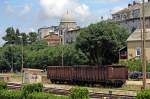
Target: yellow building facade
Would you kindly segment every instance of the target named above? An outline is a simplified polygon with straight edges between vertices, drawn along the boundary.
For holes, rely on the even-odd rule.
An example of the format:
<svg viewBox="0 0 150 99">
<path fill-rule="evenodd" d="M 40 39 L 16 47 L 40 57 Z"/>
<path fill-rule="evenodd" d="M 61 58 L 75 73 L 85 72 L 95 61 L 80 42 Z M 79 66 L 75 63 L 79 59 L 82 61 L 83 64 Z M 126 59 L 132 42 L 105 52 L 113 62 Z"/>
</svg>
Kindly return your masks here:
<svg viewBox="0 0 150 99">
<path fill-rule="evenodd" d="M 142 53 L 141 47 L 142 49 L 141 34 L 141 29 L 137 29 L 136 31 L 131 34 L 127 40 L 127 47 L 128 55 L 128 59 L 136 59 L 141 57 L 141 51 Z M 146 58 L 149 64 L 150 62 L 150 29 L 146 29 L 146 42 L 145 49 L 146 53 L 145 51 L 146 54 Z"/>
</svg>

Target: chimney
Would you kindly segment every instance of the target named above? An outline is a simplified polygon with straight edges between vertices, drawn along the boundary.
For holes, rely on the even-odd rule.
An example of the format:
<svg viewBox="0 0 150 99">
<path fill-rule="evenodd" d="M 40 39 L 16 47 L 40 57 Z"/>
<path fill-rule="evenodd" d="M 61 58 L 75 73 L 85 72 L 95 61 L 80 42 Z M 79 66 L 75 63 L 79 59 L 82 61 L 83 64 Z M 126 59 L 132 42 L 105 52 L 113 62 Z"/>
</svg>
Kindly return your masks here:
<svg viewBox="0 0 150 99">
<path fill-rule="evenodd" d="M 136 5 L 138 3 L 135 1 L 133 1 L 133 5 Z"/>
<path fill-rule="evenodd" d="M 133 5 L 129 3 L 128 6 L 129 7 Z"/>
</svg>

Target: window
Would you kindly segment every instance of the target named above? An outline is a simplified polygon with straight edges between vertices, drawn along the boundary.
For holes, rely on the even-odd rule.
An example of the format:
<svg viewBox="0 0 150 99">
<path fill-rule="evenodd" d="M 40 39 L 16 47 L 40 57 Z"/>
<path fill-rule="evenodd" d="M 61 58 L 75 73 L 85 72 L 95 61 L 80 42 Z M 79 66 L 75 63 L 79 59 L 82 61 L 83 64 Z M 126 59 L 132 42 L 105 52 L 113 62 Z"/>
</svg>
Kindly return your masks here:
<svg viewBox="0 0 150 99">
<path fill-rule="evenodd" d="M 63 31 L 61 29 L 60 31 L 60 35 L 63 35 Z"/>
<path fill-rule="evenodd" d="M 140 56 L 141 54 L 141 48 L 136 48 L 136 56 Z"/>
</svg>

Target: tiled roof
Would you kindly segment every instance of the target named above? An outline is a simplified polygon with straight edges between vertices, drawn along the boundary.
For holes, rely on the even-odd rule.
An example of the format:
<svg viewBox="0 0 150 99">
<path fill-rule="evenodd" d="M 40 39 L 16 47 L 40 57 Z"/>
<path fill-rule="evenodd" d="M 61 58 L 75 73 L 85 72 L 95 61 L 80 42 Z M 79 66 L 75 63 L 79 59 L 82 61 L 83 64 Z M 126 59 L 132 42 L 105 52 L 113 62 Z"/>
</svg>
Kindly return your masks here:
<svg viewBox="0 0 150 99">
<path fill-rule="evenodd" d="M 60 37 L 56 34 L 51 34 L 53 35 L 49 35 L 43 38 L 46 40 L 55 39 L 60 39 Z"/>
<path fill-rule="evenodd" d="M 125 8 L 113 14 L 118 14 L 130 11 L 136 9 L 138 9 L 142 7 L 142 4 L 141 3 L 137 3 L 137 4 L 129 6 L 128 8 Z"/>
</svg>

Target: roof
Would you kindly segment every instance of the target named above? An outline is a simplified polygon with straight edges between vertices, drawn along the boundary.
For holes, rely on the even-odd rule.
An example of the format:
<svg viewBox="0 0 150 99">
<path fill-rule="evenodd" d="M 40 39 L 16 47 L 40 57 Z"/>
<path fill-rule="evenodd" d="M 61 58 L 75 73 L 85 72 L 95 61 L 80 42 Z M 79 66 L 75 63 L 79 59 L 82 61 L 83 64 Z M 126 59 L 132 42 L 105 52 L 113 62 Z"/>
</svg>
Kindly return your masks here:
<svg viewBox="0 0 150 99">
<path fill-rule="evenodd" d="M 141 33 L 142 29 L 138 29 L 136 30 L 131 34 L 127 40 L 128 41 L 141 41 Z M 146 29 L 146 40 L 150 40 L 150 28 L 148 29 Z"/>
<path fill-rule="evenodd" d="M 75 20 L 73 16 L 69 13 L 68 12 L 64 14 L 61 20 L 61 22 L 75 22 Z"/>
<path fill-rule="evenodd" d="M 128 12 L 136 9 L 140 9 L 142 6 L 142 4 L 141 3 L 137 3 L 134 5 L 132 5 L 127 8 L 125 8 L 121 10 L 119 10 L 118 12 L 112 13 L 114 14 L 118 14 Z"/>
<path fill-rule="evenodd" d="M 142 6 L 142 4 L 141 3 L 136 3 L 136 4 L 128 7 L 129 11 L 130 10 L 140 9 Z"/>
<path fill-rule="evenodd" d="M 56 34 L 53 34 L 49 35 L 43 38 L 46 40 L 56 39 L 60 39 L 60 37 Z"/>
<path fill-rule="evenodd" d="M 130 10 L 127 8 L 123 8 L 125 9 L 122 9 L 112 14 L 113 15 L 122 13 L 127 12 Z"/>
<path fill-rule="evenodd" d="M 73 28 L 75 29 L 71 28 L 67 31 L 70 32 L 75 31 L 79 31 L 81 29 L 79 28 Z"/>
<path fill-rule="evenodd" d="M 135 4 L 133 6 L 133 4 L 127 8 L 125 8 L 114 13 L 112 15 L 123 13 L 131 11 L 137 9 L 141 9 L 142 7 L 142 3 L 137 3 Z M 148 17 L 150 16 L 150 2 L 146 2 L 145 5 L 145 16 Z"/>
<path fill-rule="evenodd" d="M 120 49 L 118 50 L 121 51 L 125 49 L 127 49 L 127 46 L 125 46 Z"/>
<path fill-rule="evenodd" d="M 38 72 L 42 72 L 44 70 L 39 69 L 35 69 L 27 68 L 23 68 L 24 71 L 31 71 Z"/>
</svg>

